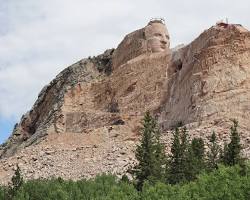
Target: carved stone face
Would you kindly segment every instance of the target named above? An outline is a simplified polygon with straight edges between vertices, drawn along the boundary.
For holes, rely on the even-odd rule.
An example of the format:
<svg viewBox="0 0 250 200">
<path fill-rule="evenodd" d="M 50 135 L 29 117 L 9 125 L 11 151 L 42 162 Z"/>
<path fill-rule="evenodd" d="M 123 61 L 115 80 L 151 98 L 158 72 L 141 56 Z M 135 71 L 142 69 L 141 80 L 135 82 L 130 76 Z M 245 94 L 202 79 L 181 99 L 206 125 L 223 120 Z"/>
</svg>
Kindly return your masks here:
<svg viewBox="0 0 250 200">
<path fill-rule="evenodd" d="M 164 52 L 169 50 L 170 42 L 169 38 L 169 34 L 166 28 L 165 24 L 162 23 L 158 21 L 150 21 L 147 26 L 143 28 L 133 32 L 127 35 L 124 39 L 118 46 L 114 52 L 112 56 L 112 62 L 114 70 L 117 66 L 118 66 L 123 64 L 132 59 L 146 53 Z"/>
<path fill-rule="evenodd" d="M 165 25 L 161 23 L 157 22 L 150 22 L 145 28 L 145 36 L 147 43 L 147 50 L 151 52 L 162 52 L 167 50 L 168 48 L 169 50 L 170 43 L 169 38 L 169 34 L 167 30 Z"/>
</svg>

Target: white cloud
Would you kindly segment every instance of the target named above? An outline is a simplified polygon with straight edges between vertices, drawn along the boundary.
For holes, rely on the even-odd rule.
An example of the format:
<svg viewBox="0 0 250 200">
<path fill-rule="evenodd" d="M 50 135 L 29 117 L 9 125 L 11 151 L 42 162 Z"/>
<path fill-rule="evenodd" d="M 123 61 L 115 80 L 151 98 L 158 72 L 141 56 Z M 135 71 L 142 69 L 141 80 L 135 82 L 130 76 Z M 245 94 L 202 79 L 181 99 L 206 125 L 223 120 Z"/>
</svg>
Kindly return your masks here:
<svg viewBox="0 0 250 200">
<path fill-rule="evenodd" d="M 109 0 L 105 1 L 101 0 L 35 0 L 0 0 L 0 117 L 7 118 L 18 118 L 31 107 L 35 100 L 38 93 L 44 85 L 50 81 L 60 71 L 72 63 L 82 58 L 98 54 L 108 48 L 116 47 L 126 34 L 145 25 L 150 18 L 159 16 L 165 18 L 171 35 L 172 46 L 182 43 L 188 43 L 200 34 L 204 29 L 208 28 L 220 19 L 228 17 L 231 22 L 236 23 L 241 23 L 249 28 L 250 24 L 248 10 L 250 6 L 250 2 L 247 0 L 236 1 L 232 0 L 214 0 L 206 1 L 194 0 L 190 1 L 144 0 Z"/>
</svg>

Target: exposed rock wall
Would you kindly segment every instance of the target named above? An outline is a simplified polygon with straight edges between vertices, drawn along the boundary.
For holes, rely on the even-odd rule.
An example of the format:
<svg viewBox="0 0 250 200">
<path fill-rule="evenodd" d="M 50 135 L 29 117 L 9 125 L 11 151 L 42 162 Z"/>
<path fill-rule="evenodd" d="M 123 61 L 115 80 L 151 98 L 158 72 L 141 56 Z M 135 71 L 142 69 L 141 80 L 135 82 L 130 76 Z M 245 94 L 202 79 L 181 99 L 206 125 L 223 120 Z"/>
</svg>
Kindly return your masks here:
<svg viewBox="0 0 250 200">
<path fill-rule="evenodd" d="M 40 93 L 39 92 L 38 98 L 31 110 L 22 116 L 20 123 L 16 125 L 11 136 L 4 145 L 0 146 L 0 158 L 5 156 L 6 157 L 13 155 L 17 150 L 30 145 L 34 143 L 38 142 L 46 135 L 51 132 L 56 133 L 61 131 L 55 126 L 55 122 L 60 119 L 61 112 L 61 108 L 64 103 L 64 96 L 66 92 L 77 85 L 90 82 L 96 79 L 101 76 L 104 76 L 104 72 L 111 69 L 110 65 L 112 52 L 114 52 L 110 50 L 101 55 L 95 58 L 84 59 L 76 63 L 62 71 L 54 80 L 52 80 L 50 84 L 44 87 Z"/>
<path fill-rule="evenodd" d="M 250 33 L 239 25 L 230 25 L 223 27 L 217 25 L 212 27 L 204 32 L 193 42 L 177 52 L 172 57 L 172 61 L 168 71 L 167 93 L 165 98 L 164 107 L 161 118 L 164 127 L 169 128 L 181 120 L 184 124 L 197 123 L 197 126 L 209 123 L 215 124 L 219 121 L 236 118 L 242 126 L 249 131 L 250 103 Z"/>
</svg>

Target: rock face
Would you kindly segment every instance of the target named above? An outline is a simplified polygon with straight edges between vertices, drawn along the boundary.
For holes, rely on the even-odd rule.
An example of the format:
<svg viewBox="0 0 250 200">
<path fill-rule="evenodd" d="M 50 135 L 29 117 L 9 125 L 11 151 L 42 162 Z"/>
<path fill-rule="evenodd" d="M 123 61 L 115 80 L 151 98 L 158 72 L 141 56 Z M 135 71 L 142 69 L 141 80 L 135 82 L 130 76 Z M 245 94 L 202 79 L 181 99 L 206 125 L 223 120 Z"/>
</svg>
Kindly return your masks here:
<svg viewBox="0 0 250 200">
<path fill-rule="evenodd" d="M 22 116 L 20 123 L 15 126 L 14 130 L 12 135 L 2 148 L 1 156 L 9 157 L 19 149 L 32 144 L 40 141 L 46 135 L 52 132 L 57 134 L 59 131 L 55 125 L 55 123 L 60 117 L 61 112 L 61 108 L 64 103 L 64 96 L 67 91 L 82 83 L 88 83 L 104 74 L 98 71 L 104 71 L 110 67 L 103 64 L 104 63 L 108 63 L 111 58 L 111 50 L 105 53 L 94 59 L 84 59 L 76 63 L 62 71 L 50 84 L 44 87 L 38 96 L 38 99 L 35 103 L 33 107 L 29 112 Z M 102 65 L 103 69 L 97 65 Z"/>
<path fill-rule="evenodd" d="M 169 48 L 169 35 L 163 21 L 159 20 L 153 20 L 145 27 L 127 35 L 117 48 L 108 50 L 103 54 L 93 58 L 84 59 L 62 71 L 52 82 L 41 91 L 36 102 L 31 110 L 21 118 L 20 123 L 16 125 L 12 135 L 6 143 L 1 146 L 0 153 L 0 182 L 5 183 L 9 180 L 17 163 L 18 163 L 26 179 L 33 178 L 59 176 L 65 178 L 78 179 L 83 177 L 90 177 L 103 172 L 109 172 L 121 175 L 131 166 L 135 163 L 134 152 L 135 146 L 139 138 L 140 122 L 146 110 L 150 110 L 156 117 L 164 134 L 163 138 L 168 150 L 171 135 L 169 131 L 172 126 L 181 121 L 188 127 L 192 136 L 207 137 L 214 130 L 217 134 L 221 143 L 228 140 L 228 130 L 231 124 L 230 120 L 235 118 L 239 121 L 244 147 L 244 154 L 250 158 L 250 126 L 249 122 L 250 112 L 250 32 L 240 25 L 219 23 L 204 32 L 189 45 L 171 50 Z"/>
<path fill-rule="evenodd" d="M 184 124 L 197 123 L 197 127 L 203 124 L 213 123 L 214 124 L 231 118 L 235 118 L 240 121 L 241 126 L 245 128 L 249 131 L 250 103 L 250 66 L 249 62 L 250 54 L 250 42 L 249 37 L 250 33 L 240 25 L 228 25 L 224 26 L 219 24 L 205 31 L 194 41 L 190 44 L 176 52 L 173 52 L 172 60 L 168 72 L 168 77 L 167 90 L 161 119 L 166 128 L 181 120 Z"/>
</svg>

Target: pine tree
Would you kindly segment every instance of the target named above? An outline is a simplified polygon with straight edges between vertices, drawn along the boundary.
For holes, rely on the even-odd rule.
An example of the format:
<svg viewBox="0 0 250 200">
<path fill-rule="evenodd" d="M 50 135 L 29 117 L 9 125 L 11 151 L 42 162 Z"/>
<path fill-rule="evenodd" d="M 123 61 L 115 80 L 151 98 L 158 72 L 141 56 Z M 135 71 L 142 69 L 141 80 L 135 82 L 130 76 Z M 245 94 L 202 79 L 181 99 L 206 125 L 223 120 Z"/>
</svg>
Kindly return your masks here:
<svg viewBox="0 0 250 200">
<path fill-rule="evenodd" d="M 17 169 L 15 171 L 14 175 L 11 180 L 12 182 L 12 187 L 16 190 L 17 190 L 22 186 L 23 182 L 23 177 L 22 177 L 20 168 L 17 164 Z"/>
<path fill-rule="evenodd" d="M 181 148 L 182 158 L 181 162 L 182 160 L 183 170 L 184 174 L 186 174 L 186 170 L 188 158 L 189 141 L 188 135 L 187 128 L 184 126 L 181 130 L 181 138 L 180 136 L 181 144 Z"/>
<path fill-rule="evenodd" d="M 11 183 L 9 183 L 7 193 L 6 191 L 5 197 L 6 195 L 6 200 L 10 200 L 13 199 L 16 194 L 23 184 L 24 183 L 23 178 L 21 174 L 21 171 L 18 165 L 17 166 L 17 167 L 15 171 L 13 177 L 12 175 Z"/>
<path fill-rule="evenodd" d="M 132 172 L 135 176 L 136 181 L 137 189 L 141 190 L 144 182 L 147 180 L 152 183 L 162 180 L 163 176 L 165 160 L 164 147 L 160 142 L 160 133 L 157 127 L 157 123 L 153 117 L 152 118 L 149 112 L 146 112 L 146 113 L 143 120 L 142 137 L 140 143 L 137 147 L 135 155 L 137 160 L 138 160 L 138 164 L 136 165 L 132 171 Z"/>
<path fill-rule="evenodd" d="M 219 159 L 220 148 L 217 142 L 217 138 L 215 133 L 214 131 L 209 139 L 210 144 L 208 146 L 209 150 L 208 148 L 207 159 L 207 167 L 209 171 L 213 170 L 214 169 L 218 169 L 218 165 Z"/>
<path fill-rule="evenodd" d="M 205 164 L 204 159 L 205 151 L 204 142 L 202 138 L 193 138 L 190 145 L 189 146 L 187 160 L 187 165 L 186 169 L 188 169 L 185 171 L 186 179 L 187 181 L 191 181 L 195 179 L 196 179 L 197 175 L 205 168 Z"/>
<path fill-rule="evenodd" d="M 153 172 L 155 179 L 155 181 L 160 181 L 164 182 L 165 174 L 165 168 L 164 170 L 166 163 L 166 159 L 165 148 L 164 144 L 161 143 L 160 138 L 160 133 L 159 129 L 156 129 L 155 136 L 156 141 L 155 142 L 155 146 L 154 159 L 155 157 L 154 172 Z"/>
<path fill-rule="evenodd" d="M 242 159 L 240 154 L 242 148 L 240 142 L 240 137 L 237 129 L 238 125 L 238 122 L 235 120 L 233 120 L 233 125 L 230 129 L 231 134 L 230 137 L 230 142 L 229 144 L 225 144 L 224 148 L 223 157 L 223 163 L 226 165 L 232 166 L 241 163 L 243 159 Z"/>
<path fill-rule="evenodd" d="M 187 131 L 185 127 L 180 130 L 179 127 L 176 127 L 174 132 L 173 133 L 173 140 L 171 148 L 171 152 L 170 159 L 168 163 L 167 178 L 167 182 L 174 184 L 178 183 L 183 182 L 186 180 L 187 160 L 188 140 Z"/>
</svg>

